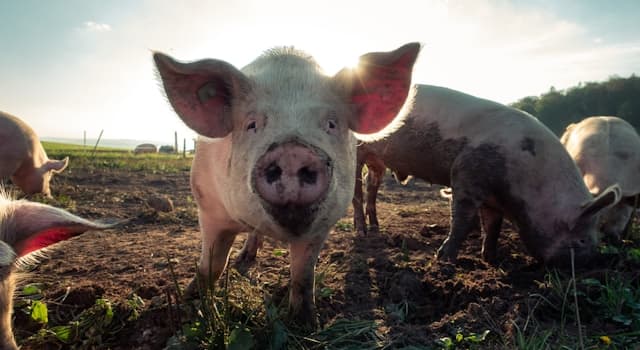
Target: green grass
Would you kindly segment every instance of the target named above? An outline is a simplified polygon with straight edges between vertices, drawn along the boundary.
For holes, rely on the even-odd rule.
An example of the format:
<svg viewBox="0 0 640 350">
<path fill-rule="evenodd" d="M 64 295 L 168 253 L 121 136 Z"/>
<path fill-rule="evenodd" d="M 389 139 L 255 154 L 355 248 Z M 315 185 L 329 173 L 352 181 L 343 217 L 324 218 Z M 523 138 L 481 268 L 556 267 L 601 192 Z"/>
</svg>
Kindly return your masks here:
<svg viewBox="0 0 640 350">
<path fill-rule="evenodd" d="M 628 241 L 616 245 L 602 244 L 600 251 L 605 254 L 608 265 L 599 269 L 584 271 L 574 277 L 568 271 L 549 270 L 540 286 L 542 292 L 533 294 L 529 297 L 529 303 L 536 305 L 531 308 L 524 322 L 514 323 L 515 335 L 511 345 L 517 349 L 635 349 L 640 340 L 640 265 L 638 260 L 639 250 L 638 244 Z M 634 226 L 633 230 L 640 230 L 639 226 Z"/>
<path fill-rule="evenodd" d="M 94 151 L 93 147 L 58 143 L 52 142 L 42 142 L 44 148 L 49 158 L 54 159 L 62 159 L 68 156 L 70 159 L 69 170 L 80 169 L 88 170 L 105 169 L 125 169 L 131 171 L 147 171 L 153 173 L 171 173 L 190 170 L 192 158 L 191 154 L 184 157 L 180 154 L 164 154 L 162 153 L 134 155 L 131 150 L 103 147 L 99 147 Z"/>
</svg>

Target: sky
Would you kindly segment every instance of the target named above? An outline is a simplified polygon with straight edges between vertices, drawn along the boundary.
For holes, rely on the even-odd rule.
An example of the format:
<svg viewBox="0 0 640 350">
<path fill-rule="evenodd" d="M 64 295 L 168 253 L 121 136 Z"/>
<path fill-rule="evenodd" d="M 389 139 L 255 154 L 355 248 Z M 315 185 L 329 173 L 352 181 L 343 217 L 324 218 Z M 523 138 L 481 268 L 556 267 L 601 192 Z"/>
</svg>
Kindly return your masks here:
<svg viewBox="0 0 640 350">
<path fill-rule="evenodd" d="M 560 0 L 385 0 L 329 0 L 315 1 L 293 0 L 183 0 L 179 1 L 77 0 L 0 0 L 0 110 L 21 117 L 42 137 L 82 138 L 83 132 L 94 138 L 104 129 L 103 138 L 162 140 L 172 143 L 175 130 L 181 139 L 196 135 L 183 125 L 166 100 L 157 79 L 151 56 L 153 51 L 161 51 L 185 61 L 207 58 L 222 59 L 240 68 L 273 46 L 293 46 L 312 54 L 329 75 L 356 63 L 359 56 L 370 51 L 389 51 L 407 42 L 418 41 L 424 45 L 412 77 L 415 83 L 444 86 L 503 103 L 511 103 L 525 96 L 540 95 L 553 87 L 563 89 L 588 81 L 603 81 L 614 75 L 625 77 L 640 73 L 640 1 Z"/>
</svg>

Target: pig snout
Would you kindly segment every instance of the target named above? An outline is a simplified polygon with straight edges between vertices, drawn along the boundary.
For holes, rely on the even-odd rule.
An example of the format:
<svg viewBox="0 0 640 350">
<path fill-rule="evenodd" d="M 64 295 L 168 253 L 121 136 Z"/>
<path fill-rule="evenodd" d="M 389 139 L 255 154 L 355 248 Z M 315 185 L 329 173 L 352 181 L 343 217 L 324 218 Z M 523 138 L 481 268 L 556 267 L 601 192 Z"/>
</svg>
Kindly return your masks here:
<svg viewBox="0 0 640 350">
<path fill-rule="evenodd" d="M 272 145 L 255 165 L 253 177 L 255 190 L 263 200 L 263 206 L 280 224 L 293 232 L 298 232 L 306 228 L 313 220 L 313 215 L 318 205 L 326 195 L 331 178 L 332 168 L 329 158 L 322 152 L 296 142 L 288 142 Z"/>
</svg>

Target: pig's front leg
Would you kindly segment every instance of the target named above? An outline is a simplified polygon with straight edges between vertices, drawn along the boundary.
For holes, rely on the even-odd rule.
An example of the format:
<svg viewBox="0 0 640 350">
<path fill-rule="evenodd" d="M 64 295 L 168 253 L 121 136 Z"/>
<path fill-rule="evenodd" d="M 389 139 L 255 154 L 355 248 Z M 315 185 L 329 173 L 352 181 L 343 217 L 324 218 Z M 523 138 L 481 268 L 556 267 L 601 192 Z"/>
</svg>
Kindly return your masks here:
<svg viewBox="0 0 640 350">
<path fill-rule="evenodd" d="M 317 324 L 317 318 L 315 312 L 315 303 L 314 299 L 315 291 L 315 267 L 320 249 L 321 249 L 326 236 L 322 236 L 321 239 L 307 240 L 300 240 L 290 243 L 291 264 L 290 268 L 291 274 L 291 282 L 289 298 L 289 314 L 291 319 L 296 323 L 306 328 L 316 328 Z"/>
<path fill-rule="evenodd" d="M 201 256 L 198 267 L 198 275 L 192 280 L 185 293 L 189 297 L 196 297 L 198 294 L 198 280 L 204 281 L 203 286 L 209 286 L 216 282 L 225 269 L 227 264 L 230 251 L 235 238 L 241 228 L 230 225 L 222 225 L 215 220 L 210 219 L 201 214 L 200 219 L 202 238 L 202 247 Z"/>
</svg>

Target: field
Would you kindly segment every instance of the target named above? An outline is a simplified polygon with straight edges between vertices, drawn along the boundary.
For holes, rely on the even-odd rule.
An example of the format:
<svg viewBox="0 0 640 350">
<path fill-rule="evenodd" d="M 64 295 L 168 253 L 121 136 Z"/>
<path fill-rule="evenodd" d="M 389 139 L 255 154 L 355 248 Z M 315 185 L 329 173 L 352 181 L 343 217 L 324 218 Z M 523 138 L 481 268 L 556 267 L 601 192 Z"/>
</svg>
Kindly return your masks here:
<svg viewBox="0 0 640 350">
<path fill-rule="evenodd" d="M 576 271 L 546 269 L 527 255 L 512 227 L 506 223 L 500 240 L 497 263 L 490 266 L 480 259 L 480 232 L 470 234 L 455 265 L 434 262 L 433 254 L 446 236 L 449 226 L 449 203 L 438 196 L 439 187 L 417 181 L 405 188 L 387 178 L 379 196 L 380 232 L 360 236 L 354 232 L 350 211 L 335 227 L 320 256 L 316 272 L 316 300 L 321 329 L 306 334 L 286 322 L 285 311 L 288 279 L 288 252 L 285 244 L 267 239 L 253 266 L 237 266 L 233 261 L 245 238 L 239 234 L 231 257 L 230 268 L 215 288 L 202 290 L 201 300 L 183 302 L 182 291 L 194 274 L 200 246 L 196 207 L 189 189 L 189 160 L 177 155 L 134 156 L 126 151 L 101 149 L 97 152 L 49 143 L 44 145 L 51 159 L 70 155 L 70 167 L 52 180 L 53 200 L 34 197 L 86 217 L 129 219 L 120 227 L 103 232 L 90 232 L 55 246 L 39 263 L 29 267 L 16 299 L 14 318 L 16 336 L 23 349 L 216 349 L 220 348 L 299 349 L 635 349 L 640 341 L 640 248 L 631 242 L 601 246 L 602 254 L 587 267 Z M 153 196 L 169 196 L 176 210 L 169 213 L 156 212 L 145 203 Z"/>
</svg>

